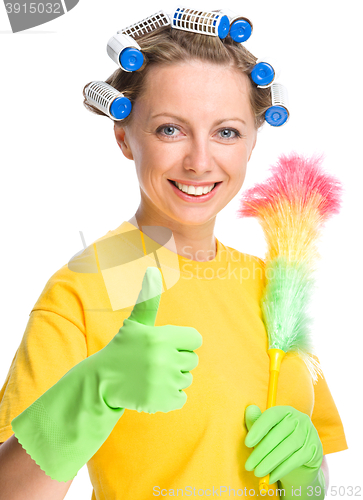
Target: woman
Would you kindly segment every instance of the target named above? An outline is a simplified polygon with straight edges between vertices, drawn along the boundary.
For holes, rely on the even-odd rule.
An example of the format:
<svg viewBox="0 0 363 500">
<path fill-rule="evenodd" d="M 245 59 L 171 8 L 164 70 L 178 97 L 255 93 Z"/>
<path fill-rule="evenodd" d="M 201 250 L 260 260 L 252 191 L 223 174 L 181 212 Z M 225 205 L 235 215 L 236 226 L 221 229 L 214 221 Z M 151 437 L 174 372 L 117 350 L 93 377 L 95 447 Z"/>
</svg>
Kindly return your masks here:
<svg viewBox="0 0 363 500">
<path fill-rule="evenodd" d="M 168 495 L 257 496 L 258 478 L 269 472 L 289 499 L 299 487 L 303 497 L 323 498 L 324 475 L 322 455 L 347 448 L 341 421 L 325 380 L 321 378 L 314 387 L 304 364 L 298 357 L 286 357 L 281 369 L 277 406 L 259 414 L 265 409 L 268 378 L 267 340 L 259 306 L 263 283 L 263 261 L 225 246 L 214 235 L 215 216 L 240 191 L 266 108 L 270 107 L 269 89 L 256 89 L 249 76 L 257 59 L 235 42 L 165 28 L 138 41 L 148 61 L 142 70 L 131 74 L 118 70 L 107 82 L 130 98 L 134 106 L 128 118 L 115 125 L 115 137 L 125 157 L 134 161 L 140 186 L 141 202 L 134 218 L 106 234 L 51 277 L 33 309 L 19 351 L 6 380 L 1 403 L 1 427 L 7 440 L 0 448 L 0 478 L 4 492 L 36 498 L 63 498 L 78 470 L 87 462 L 94 490 L 93 499 L 127 498 L 138 499 Z M 214 189 L 199 199 L 199 191 L 181 194 L 180 187 L 200 184 Z M 165 243 L 162 232 L 149 232 L 148 227 L 170 229 L 173 238 Z M 273 456 L 273 467 L 268 471 L 258 466 L 264 457 Z M 270 454 L 277 442 L 273 426 L 280 430 L 278 438 L 285 443 Z M 126 266 L 130 266 L 129 280 L 119 278 Z M 256 447 L 264 428 L 268 437 Z M 296 442 L 304 453 L 294 453 Z M 283 440 L 289 434 L 298 439 Z"/>
</svg>

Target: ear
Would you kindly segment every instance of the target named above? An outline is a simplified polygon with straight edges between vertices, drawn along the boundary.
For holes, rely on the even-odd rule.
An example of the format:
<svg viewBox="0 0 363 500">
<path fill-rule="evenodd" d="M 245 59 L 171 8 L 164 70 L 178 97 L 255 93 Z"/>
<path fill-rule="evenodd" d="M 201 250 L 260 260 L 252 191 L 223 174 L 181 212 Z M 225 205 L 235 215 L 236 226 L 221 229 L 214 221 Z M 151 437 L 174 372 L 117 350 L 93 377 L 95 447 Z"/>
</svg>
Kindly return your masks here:
<svg viewBox="0 0 363 500">
<path fill-rule="evenodd" d="M 116 139 L 117 142 L 124 155 L 127 159 L 133 160 L 133 157 L 131 149 L 129 145 L 128 146 L 128 141 L 125 137 L 126 135 L 126 131 L 124 127 L 116 125 L 116 122 L 114 125 L 114 132 Z"/>
</svg>

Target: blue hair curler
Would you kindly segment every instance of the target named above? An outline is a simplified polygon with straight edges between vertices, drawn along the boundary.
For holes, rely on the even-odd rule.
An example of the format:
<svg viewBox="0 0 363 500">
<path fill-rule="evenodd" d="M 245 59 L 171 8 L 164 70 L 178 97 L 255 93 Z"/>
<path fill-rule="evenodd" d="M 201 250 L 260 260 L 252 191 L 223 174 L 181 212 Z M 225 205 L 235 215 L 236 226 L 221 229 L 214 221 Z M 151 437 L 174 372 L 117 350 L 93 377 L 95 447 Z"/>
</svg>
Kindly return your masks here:
<svg viewBox="0 0 363 500">
<path fill-rule="evenodd" d="M 160 11 L 144 19 L 117 32 L 118 33 L 109 39 L 107 46 L 107 52 L 110 57 L 117 64 L 126 72 L 134 72 L 141 68 L 144 62 L 144 57 L 138 44 L 136 39 L 146 34 L 156 30 L 164 26 L 170 26 L 170 20 L 167 14 L 163 11 Z"/>
<path fill-rule="evenodd" d="M 125 72 L 133 72 L 139 70 L 143 64 L 144 58 L 140 47 L 137 43 L 131 36 L 122 33 L 118 33 L 110 38 L 107 45 L 107 52 L 111 59 L 122 68 Z"/>
<path fill-rule="evenodd" d="M 230 24 L 228 16 L 223 14 L 219 11 L 214 12 L 210 11 L 206 11 L 194 10 L 180 6 L 178 6 L 170 15 L 169 13 L 172 28 L 178 29 L 205 35 L 217 36 L 221 39 L 224 39 L 228 34 Z"/>
<path fill-rule="evenodd" d="M 259 58 L 256 63 L 251 73 L 252 80 L 256 83 L 258 87 L 262 88 L 266 88 L 270 86 L 277 78 L 280 72 L 277 66 L 276 62 L 269 57 L 265 58 Z"/>
<path fill-rule="evenodd" d="M 132 72 L 138 70 L 142 65 L 144 61 L 144 57 L 140 50 L 132 47 L 127 47 L 120 53 L 119 58 L 120 64 L 123 69 L 127 71 Z"/>
<path fill-rule="evenodd" d="M 94 106 L 112 119 L 118 121 L 127 117 L 130 113 L 132 108 L 131 101 L 120 92 L 105 82 L 99 81 L 93 81 L 86 87 L 85 92 L 86 98 L 88 103 Z"/>
<path fill-rule="evenodd" d="M 245 19 L 239 19 L 235 21 L 234 21 L 230 29 L 230 35 L 233 40 L 240 43 L 245 41 L 249 39 L 252 33 L 252 27 L 250 23 Z"/>
<path fill-rule="evenodd" d="M 278 127 L 284 124 L 288 121 L 289 117 L 289 109 L 287 89 L 283 85 L 279 83 L 274 83 L 270 86 L 271 90 L 272 105 L 265 113 L 265 119 L 271 126 Z"/>
<path fill-rule="evenodd" d="M 252 71 L 251 76 L 252 80 L 259 86 L 267 86 L 273 82 L 275 74 L 273 67 L 269 64 L 265 62 L 260 62 L 255 65 Z"/>
<path fill-rule="evenodd" d="M 251 21 L 245 17 L 238 15 L 232 11 L 228 9 L 221 9 L 220 12 L 228 16 L 230 23 L 230 27 L 229 34 L 232 39 L 237 42 L 240 43 L 247 41 L 250 37 L 253 30 L 253 26 Z"/>
</svg>

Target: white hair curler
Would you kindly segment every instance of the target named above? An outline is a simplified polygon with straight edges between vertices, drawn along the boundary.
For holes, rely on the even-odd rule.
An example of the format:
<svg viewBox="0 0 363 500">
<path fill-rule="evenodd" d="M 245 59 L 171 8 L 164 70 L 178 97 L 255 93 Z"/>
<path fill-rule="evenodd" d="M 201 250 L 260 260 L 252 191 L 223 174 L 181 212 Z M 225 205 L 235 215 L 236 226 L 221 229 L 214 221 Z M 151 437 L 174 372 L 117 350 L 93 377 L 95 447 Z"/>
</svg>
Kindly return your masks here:
<svg viewBox="0 0 363 500">
<path fill-rule="evenodd" d="M 232 39 L 237 42 L 240 43 L 247 41 L 250 37 L 252 33 L 253 29 L 252 22 L 248 18 L 238 15 L 234 12 L 228 9 L 220 9 L 219 13 L 220 12 L 224 14 L 229 18 L 230 24 L 229 34 Z"/>
<path fill-rule="evenodd" d="M 171 22 L 168 14 L 162 10 L 144 19 L 117 32 L 131 36 L 134 39 L 136 39 L 151 32 L 155 31 L 160 28 L 166 26 L 170 26 Z"/>
<path fill-rule="evenodd" d="M 219 36 L 220 39 L 224 39 L 228 34 L 230 24 L 228 17 L 219 11 L 214 12 L 189 9 L 181 6 L 178 6 L 173 12 L 169 14 L 172 28 L 183 30 L 200 34 L 215 36 Z"/>
<path fill-rule="evenodd" d="M 288 121 L 290 113 L 289 112 L 289 106 L 287 89 L 282 84 L 278 83 L 273 83 L 270 88 L 271 90 L 272 105 L 265 113 L 265 120 L 271 125 L 276 127 L 282 125 Z"/>
<path fill-rule="evenodd" d="M 137 42 L 129 35 L 118 32 L 118 33 L 110 38 L 107 45 L 107 52 L 111 59 L 123 69 L 124 71 L 129 72 L 137 71 L 142 65 L 144 61 L 144 58 L 141 52 L 141 49 Z"/>
<path fill-rule="evenodd" d="M 251 76 L 252 80 L 256 83 L 258 88 L 266 88 L 270 86 L 280 75 L 280 71 L 275 60 L 269 57 L 265 57 L 258 59 L 255 66 L 252 71 Z"/>
<path fill-rule="evenodd" d="M 86 87 L 85 92 L 87 102 L 91 104 L 111 118 L 113 120 L 119 121 L 125 118 L 130 114 L 132 106 L 131 101 L 120 92 L 105 82 L 99 81 L 93 81 Z"/>
</svg>

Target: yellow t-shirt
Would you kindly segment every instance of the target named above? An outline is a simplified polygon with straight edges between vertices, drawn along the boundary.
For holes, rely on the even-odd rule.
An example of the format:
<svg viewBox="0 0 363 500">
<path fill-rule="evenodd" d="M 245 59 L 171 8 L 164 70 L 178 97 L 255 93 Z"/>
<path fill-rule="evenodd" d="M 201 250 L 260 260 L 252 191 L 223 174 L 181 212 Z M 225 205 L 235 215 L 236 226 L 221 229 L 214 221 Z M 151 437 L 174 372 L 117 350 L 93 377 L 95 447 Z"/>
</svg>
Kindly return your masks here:
<svg viewBox="0 0 363 500">
<path fill-rule="evenodd" d="M 0 393 L 0 443 L 12 436 L 11 421 L 55 383 L 76 364 L 104 347 L 114 336 L 130 314 L 137 295 L 141 288 L 142 277 L 148 265 L 157 265 L 163 271 L 164 285 L 155 326 L 168 324 L 195 327 L 203 337 L 203 344 L 197 351 L 200 364 L 192 371 L 193 383 L 185 390 L 188 400 L 182 409 L 166 413 L 149 414 L 126 410 L 105 442 L 87 464 L 93 488 L 92 500 L 144 500 L 158 496 L 216 496 L 223 498 L 242 495 L 238 490 L 258 492 L 258 479 L 243 467 L 252 450 L 243 445 L 247 430 L 244 423 L 244 412 L 247 405 L 255 404 L 265 411 L 269 373 L 268 342 L 259 304 L 264 282 L 264 265 L 261 259 L 225 246 L 217 239 L 217 254 L 212 261 L 193 261 L 156 245 L 149 251 L 150 239 L 127 221 L 118 228 L 109 232 L 56 272 L 49 280 L 31 312 L 27 326 Z M 303 361 L 297 355 L 287 354 L 282 362 L 278 385 L 276 405 L 289 405 L 309 415 L 320 436 L 325 454 L 348 449 L 342 423 L 325 379 L 320 376 L 315 386 Z"/>
</svg>

